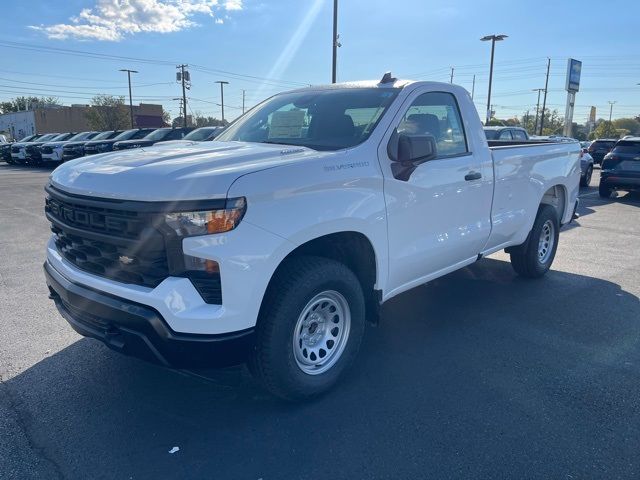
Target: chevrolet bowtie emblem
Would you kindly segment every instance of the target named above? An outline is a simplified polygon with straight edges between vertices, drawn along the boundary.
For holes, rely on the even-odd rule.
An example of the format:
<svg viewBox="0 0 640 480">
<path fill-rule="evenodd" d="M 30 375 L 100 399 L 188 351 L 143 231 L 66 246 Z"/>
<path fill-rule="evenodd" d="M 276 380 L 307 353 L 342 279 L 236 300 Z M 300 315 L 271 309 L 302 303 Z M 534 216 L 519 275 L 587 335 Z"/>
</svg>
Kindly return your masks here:
<svg viewBox="0 0 640 480">
<path fill-rule="evenodd" d="M 121 255 L 119 258 L 120 263 L 127 265 L 128 265 L 134 262 L 134 259 L 132 258 L 127 256 Z"/>
</svg>

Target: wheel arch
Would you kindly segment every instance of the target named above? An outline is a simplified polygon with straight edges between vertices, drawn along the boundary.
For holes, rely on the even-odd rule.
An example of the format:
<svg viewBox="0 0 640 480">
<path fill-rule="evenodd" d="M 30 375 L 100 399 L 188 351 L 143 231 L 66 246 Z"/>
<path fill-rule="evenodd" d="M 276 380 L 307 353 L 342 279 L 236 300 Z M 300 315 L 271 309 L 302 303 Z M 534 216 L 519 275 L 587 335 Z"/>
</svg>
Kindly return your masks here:
<svg viewBox="0 0 640 480">
<path fill-rule="evenodd" d="M 378 318 L 378 307 L 382 299 L 381 291 L 376 289 L 379 279 L 380 271 L 379 258 L 376 252 L 372 241 L 363 232 L 353 231 L 340 231 L 322 235 L 308 240 L 292 249 L 280 262 L 272 274 L 262 299 L 261 310 L 274 280 L 284 265 L 289 259 L 300 256 L 311 256 L 325 258 L 337 261 L 344 264 L 355 274 L 359 281 L 365 296 L 367 319 L 375 323 Z"/>
</svg>

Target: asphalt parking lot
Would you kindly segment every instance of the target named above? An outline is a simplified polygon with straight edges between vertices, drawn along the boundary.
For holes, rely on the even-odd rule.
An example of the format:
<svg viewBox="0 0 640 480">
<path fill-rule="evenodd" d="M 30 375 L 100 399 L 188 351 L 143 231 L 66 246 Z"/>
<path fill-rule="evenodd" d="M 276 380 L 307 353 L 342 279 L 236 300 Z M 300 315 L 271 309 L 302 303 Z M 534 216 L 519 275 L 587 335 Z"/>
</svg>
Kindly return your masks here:
<svg viewBox="0 0 640 480">
<path fill-rule="evenodd" d="M 73 332 L 48 299 L 42 269 L 48 225 L 42 213 L 47 170 L 0 166 L 0 479 L 105 478 L 326 479 L 423 478 L 640 478 L 640 195 L 626 194 L 604 202 L 597 195 L 597 170 L 590 188 L 583 189 L 579 221 L 564 229 L 553 270 L 542 280 L 528 281 L 516 277 L 503 253 L 404 294 L 384 306 L 382 324 L 368 329 L 359 360 L 342 383 L 328 395 L 308 404 L 292 405 L 276 400 L 258 388 L 243 367 L 207 372 L 172 371 L 127 358 Z"/>
</svg>

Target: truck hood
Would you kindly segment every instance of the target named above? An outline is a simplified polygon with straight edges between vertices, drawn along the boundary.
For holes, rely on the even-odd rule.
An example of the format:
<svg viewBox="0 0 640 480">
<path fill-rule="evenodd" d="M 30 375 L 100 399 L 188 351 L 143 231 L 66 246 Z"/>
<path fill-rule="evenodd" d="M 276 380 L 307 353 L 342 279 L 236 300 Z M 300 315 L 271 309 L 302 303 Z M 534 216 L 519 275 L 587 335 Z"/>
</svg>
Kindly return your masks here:
<svg viewBox="0 0 640 480">
<path fill-rule="evenodd" d="M 50 175 L 52 185 L 69 193 L 107 198 L 147 201 L 197 200 L 204 199 L 225 198 L 229 188 L 236 179 L 245 174 L 311 158 L 331 155 L 331 152 L 318 152 L 304 147 L 240 142 L 219 142 L 213 141 L 187 145 L 179 145 L 160 148 L 143 148 L 100 154 L 71 161 L 60 166 Z"/>
</svg>

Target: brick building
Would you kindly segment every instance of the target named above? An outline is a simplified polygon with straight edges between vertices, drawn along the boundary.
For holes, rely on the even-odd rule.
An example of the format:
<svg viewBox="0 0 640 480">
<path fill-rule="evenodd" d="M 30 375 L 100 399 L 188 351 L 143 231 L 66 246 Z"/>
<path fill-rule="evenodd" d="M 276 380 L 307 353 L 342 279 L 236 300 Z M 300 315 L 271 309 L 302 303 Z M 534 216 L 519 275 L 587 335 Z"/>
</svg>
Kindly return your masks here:
<svg viewBox="0 0 640 480">
<path fill-rule="evenodd" d="M 4 132 L 15 140 L 34 133 L 77 132 L 91 130 L 87 120 L 86 113 L 92 107 L 87 105 L 73 105 L 71 106 L 60 106 L 44 108 L 38 108 L 31 110 L 7 113 L 0 115 L 0 134 Z M 152 104 L 133 105 L 134 113 L 134 122 L 137 127 L 161 127 L 165 125 L 162 117 L 163 109 L 161 105 Z"/>
</svg>

